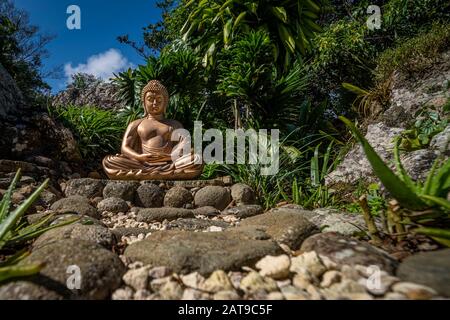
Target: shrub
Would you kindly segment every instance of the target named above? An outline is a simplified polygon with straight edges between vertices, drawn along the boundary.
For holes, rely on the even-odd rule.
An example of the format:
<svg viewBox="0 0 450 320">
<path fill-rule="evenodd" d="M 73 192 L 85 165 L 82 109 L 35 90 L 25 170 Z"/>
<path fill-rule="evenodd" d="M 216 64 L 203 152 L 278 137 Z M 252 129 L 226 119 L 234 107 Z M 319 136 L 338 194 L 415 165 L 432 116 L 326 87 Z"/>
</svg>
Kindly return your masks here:
<svg viewBox="0 0 450 320">
<path fill-rule="evenodd" d="M 85 159 L 98 159 L 109 153 L 117 153 L 120 148 L 121 141 L 126 128 L 126 120 L 122 117 L 114 112 L 101 109 L 91 106 L 78 107 L 78 106 L 69 105 L 67 106 L 58 106 L 49 111 L 64 123 L 72 132 L 75 136 L 79 146 L 80 151 Z"/>
</svg>

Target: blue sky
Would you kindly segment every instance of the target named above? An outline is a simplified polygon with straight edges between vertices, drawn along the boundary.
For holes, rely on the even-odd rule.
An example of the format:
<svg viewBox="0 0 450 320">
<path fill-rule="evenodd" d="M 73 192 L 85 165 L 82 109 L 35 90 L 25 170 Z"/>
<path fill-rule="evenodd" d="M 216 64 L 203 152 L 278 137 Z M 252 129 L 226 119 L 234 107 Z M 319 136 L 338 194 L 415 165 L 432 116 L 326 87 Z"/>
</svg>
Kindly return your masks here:
<svg viewBox="0 0 450 320">
<path fill-rule="evenodd" d="M 142 41 L 142 28 L 147 25 L 160 19 L 161 12 L 156 6 L 156 0 L 58 0 L 14 0 L 16 7 L 25 9 L 30 16 L 31 23 L 40 27 L 43 32 L 57 36 L 47 47 L 50 56 L 44 60 L 44 70 L 49 70 L 60 65 L 64 70 L 64 79 L 45 79 L 51 85 L 54 92 L 64 88 L 71 72 L 84 71 L 96 74 L 101 77 L 106 78 L 113 72 L 119 71 L 145 62 L 131 47 L 119 43 L 116 39 L 119 35 L 129 34 L 131 39 Z M 69 5 L 78 5 L 81 10 L 81 30 L 69 30 L 66 25 L 66 21 L 69 16 L 66 12 Z"/>
</svg>

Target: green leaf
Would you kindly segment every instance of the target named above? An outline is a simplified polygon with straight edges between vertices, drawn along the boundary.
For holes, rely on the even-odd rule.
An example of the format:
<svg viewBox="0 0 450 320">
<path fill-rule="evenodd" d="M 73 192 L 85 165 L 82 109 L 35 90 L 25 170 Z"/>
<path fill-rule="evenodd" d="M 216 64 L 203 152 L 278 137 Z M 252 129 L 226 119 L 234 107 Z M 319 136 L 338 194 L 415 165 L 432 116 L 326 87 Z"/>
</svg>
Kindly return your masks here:
<svg viewBox="0 0 450 320">
<path fill-rule="evenodd" d="M 432 228 L 425 227 L 421 227 L 421 228 L 414 229 L 414 232 L 417 233 L 425 235 L 430 237 L 436 241 L 448 247 L 450 247 L 450 230 L 448 229 Z"/>
<path fill-rule="evenodd" d="M 344 82 L 343 84 L 342 82 L 342 87 L 349 91 L 350 91 L 358 95 L 359 96 L 364 96 L 368 94 L 369 92 L 363 89 L 349 83 Z"/>
<path fill-rule="evenodd" d="M 0 268 L 0 282 L 2 282 L 9 279 L 33 275 L 39 272 L 44 266 L 44 264 L 29 264 L 31 265 L 15 266 L 9 266 Z"/>
<path fill-rule="evenodd" d="M 2 240 L 5 235 L 12 229 L 20 218 L 27 210 L 32 204 L 39 196 L 42 191 L 47 187 L 49 180 L 50 179 L 46 179 L 38 189 L 18 207 L 14 211 L 8 215 L 4 221 L 0 225 L 0 240 Z"/>
<path fill-rule="evenodd" d="M 319 186 L 320 184 L 319 162 L 319 149 L 320 145 L 321 144 L 317 145 L 315 149 L 313 158 L 311 160 L 311 181 L 313 186 Z"/>
<path fill-rule="evenodd" d="M 377 154 L 372 147 L 351 121 L 341 115 L 339 119 L 345 123 L 362 146 L 365 153 L 376 175 L 394 198 L 404 207 L 413 210 L 421 210 L 427 208 L 427 206 L 414 191 L 409 188 L 400 178 L 396 176 Z"/>
<path fill-rule="evenodd" d="M 233 30 L 234 30 L 238 27 L 241 22 L 245 17 L 247 13 L 247 12 L 244 11 L 243 13 L 242 11 L 236 19 L 233 25 Z"/>
<path fill-rule="evenodd" d="M 226 45 L 229 44 L 230 40 L 230 37 L 232 26 L 233 19 L 229 19 L 225 25 L 223 31 L 223 36 L 224 42 Z"/>
<path fill-rule="evenodd" d="M 397 172 L 400 178 L 410 189 L 415 191 L 415 193 L 419 191 L 417 186 L 409 176 L 402 164 L 400 158 L 399 150 L 399 146 L 401 141 L 400 137 L 396 137 L 394 143 L 394 159 L 397 170 Z"/>
<path fill-rule="evenodd" d="M 21 169 L 19 168 L 16 173 L 10 185 L 7 190 L 3 196 L 2 200 L 0 203 L 0 223 L 3 221 L 7 214 L 10 207 L 12 193 L 16 185 L 20 178 L 21 174 Z"/>
<path fill-rule="evenodd" d="M 290 32 L 282 23 L 278 24 L 278 28 L 279 34 L 287 49 L 293 53 L 295 52 L 295 40 Z"/>
<path fill-rule="evenodd" d="M 429 195 L 421 195 L 420 197 L 429 201 L 437 205 L 446 209 L 446 210 L 450 210 L 450 201 L 446 200 L 446 199 Z"/>
<path fill-rule="evenodd" d="M 283 8 L 285 7 L 270 7 L 270 9 L 274 15 L 284 23 L 287 23 L 288 19 L 288 17 L 285 9 Z"/>
<path fill-rule="evenodd" d="M 426 192 L 423 193 L 433 196 L 440 197 L 446 197 L 450 189 L 450 159 L 448 159 L 436 172 L 430 173 L 431 177 L 431 180 Z M 438 158 L 435 161 L 436 166 L 442 160 Z"/>
</svg>

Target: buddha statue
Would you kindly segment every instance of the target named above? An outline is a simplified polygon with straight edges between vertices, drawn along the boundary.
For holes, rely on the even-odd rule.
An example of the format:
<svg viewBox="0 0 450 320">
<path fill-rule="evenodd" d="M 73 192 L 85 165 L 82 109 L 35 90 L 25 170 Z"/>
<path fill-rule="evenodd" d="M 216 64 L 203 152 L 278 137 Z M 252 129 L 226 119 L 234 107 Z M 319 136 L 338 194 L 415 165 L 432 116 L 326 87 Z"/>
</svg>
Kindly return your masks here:
<svg viewBox="0 0 450 320">
<path fill-rule="evenodd" d="M 183 129 L 182 124 L 175 120 L 165 119 L 164 115 L 169 101 L 168 90 L 158 80 L 151 80 L 143 89 L 141 95 L 145 112 L 144 117 L 129 124 L 123 138 L 121 148 L 121 154 L 106 156 L 103 160 L 103 168 L 110 179 L 131 180 L 159 180 L 192 179 L 198 177 L 202 172 L 203 167 L 201 156 L 194 153 L 190 146 L 190 137 L 186 135 L 174 135 L 177 140 L 173 141 L 172 133 L 177 129 Z"/>
</svg>

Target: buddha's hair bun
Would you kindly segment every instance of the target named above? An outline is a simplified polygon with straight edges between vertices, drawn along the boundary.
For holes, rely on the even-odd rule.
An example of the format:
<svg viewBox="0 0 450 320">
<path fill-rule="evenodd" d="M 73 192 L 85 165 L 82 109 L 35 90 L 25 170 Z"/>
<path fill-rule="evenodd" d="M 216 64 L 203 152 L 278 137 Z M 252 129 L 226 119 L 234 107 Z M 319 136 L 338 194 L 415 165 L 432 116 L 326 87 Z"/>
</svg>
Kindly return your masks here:
<svg viewBox="0 0 450 320">
<path fill-rule="evenodd" d="M 167 89 L 160 81 L 156 80 L 152 80 L 148 82 L 148 84 L 142 89 L 141 98 L 142 102 L 144 103 L 146 93 L 151 91 L 161 93 L 163 96 L 165 101 L 164 102 L 165 107 L 167 107 L 169 99 L 169 97 Z"/>
</svg>

